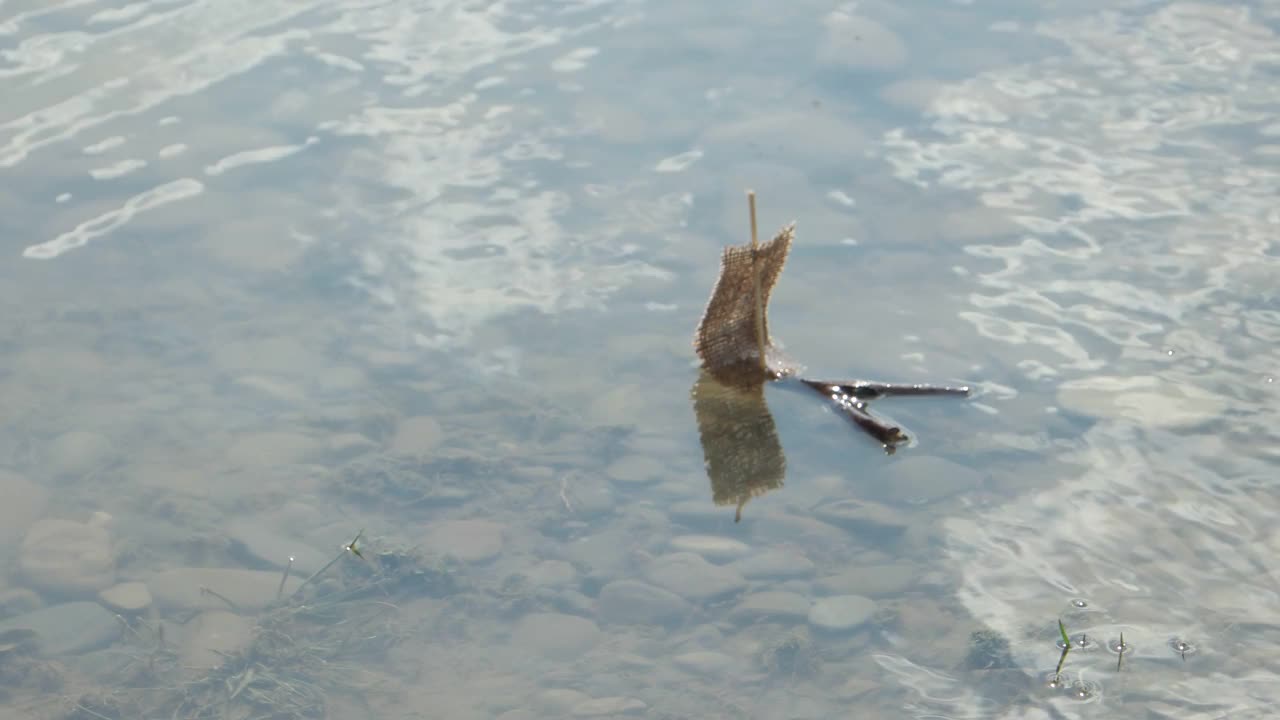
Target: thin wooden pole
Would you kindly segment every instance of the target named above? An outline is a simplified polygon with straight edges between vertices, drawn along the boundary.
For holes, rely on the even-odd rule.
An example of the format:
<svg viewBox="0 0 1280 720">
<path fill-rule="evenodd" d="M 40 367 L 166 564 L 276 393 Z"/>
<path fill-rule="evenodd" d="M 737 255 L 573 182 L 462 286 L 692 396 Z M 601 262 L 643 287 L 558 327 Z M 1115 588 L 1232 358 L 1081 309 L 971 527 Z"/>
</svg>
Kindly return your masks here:
<svg viewBox="0 0 1280 720">
<path fill-rule="evenodd" d="M 758 239 L 755 194 L 751 189 L 747 191 L 749 209 L 751 236 L 751 266 L 753 285 L 753 292 L 755 303 L 755 330 L 760 366 L 763 372 L 768 373 L 768 361 L 766 355 L 767 339 L 765 323 L 765 305 L 762 297 L 761 270 L 758 261 L 759 244 Z"/>
</svg>

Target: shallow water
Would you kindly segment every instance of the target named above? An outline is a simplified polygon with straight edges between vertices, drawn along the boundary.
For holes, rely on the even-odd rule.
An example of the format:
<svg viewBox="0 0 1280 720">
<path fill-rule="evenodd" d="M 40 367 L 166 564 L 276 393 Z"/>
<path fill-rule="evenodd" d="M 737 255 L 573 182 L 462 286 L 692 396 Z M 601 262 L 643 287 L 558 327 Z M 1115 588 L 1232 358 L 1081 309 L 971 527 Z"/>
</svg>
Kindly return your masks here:
<svg viewBox="0 0 1280 720">
<path fill-rule="evenodd" d="M 719 5 L 636 2 L 36 2 L 0 2 L 0 331 L 0 554 L 0 707 L 17 717 L 218 716 L 224 706 L 303 717 L 840 717 L 931 718 L 1264 717 L 1279 699 L 1276 495 L 1279 372 L 1280 4 L 879 2 Z M 877 401 L 917 442 L 890 457 L 810 397 L 768 389 L 765 396 L 786 461 L 785 485 L 735 508 L 713 504 L 689 390 L 698 377 L 689 340 L 716 276 L 719 247 L 746 239 L 746 187 L 758 192 L 763 233 L 798 219 L 797 242 L 772 300 L 772 331 L 815 377 L 970 383 L 973 398 Z M 148 610 L 117 609 L 101 590 L 128 581 L 146 584 Z M 1059 618 L 1078 640 L 1055 683 Z"/>
</svg>

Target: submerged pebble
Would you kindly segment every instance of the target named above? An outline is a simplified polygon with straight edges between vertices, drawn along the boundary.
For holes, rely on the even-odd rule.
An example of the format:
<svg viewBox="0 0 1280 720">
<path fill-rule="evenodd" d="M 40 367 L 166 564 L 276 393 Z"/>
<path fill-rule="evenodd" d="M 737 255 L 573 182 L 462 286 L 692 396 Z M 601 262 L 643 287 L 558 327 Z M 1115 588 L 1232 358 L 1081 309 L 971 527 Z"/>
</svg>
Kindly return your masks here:
<svg viewBox="0 0 1280 720">
<path fill-rule="evenodd" d="M 738 560 L 728 566 L 749 579 L 783 579 L 804 578 L 813 575 L 815 571 L 815 564 L 807 558 L 796 553 L 779 550 L 769 550 L 760 554 Z"/>
<path fill-rule="evenodd" d="M 647 580 L 657 586 L 673 592 L 690 601 L 701 603 L 741 592 L 746 586 L 746 580 L 738 571 L 729 567 L 712 564 L 699 555 L 687 552 L 677 552 L 660 557 L 650 562 L 645 574 Z"/>
<path fill-rule="evenodd" d="M 18 569 L 22 578 L 35 589 L 48 594 L 70 597 L 92 597 L 97 591 L 112 585 L 115 580 L 115 565 L 110 534 L 103 522 L 85 523 L 59 519 L 46 519 L 34 524 L 27 534 L 18 553 Z"/>
<path fill-rule="evenodd" d="M 628 455 L 612 463 L 606 470 L 606 474 L 616 482 L 627 485 L 649 484 L 656 482 L 662 478 L 666 470 L 665 466 L 655 458 L 643 455 Z"/>
<path fill-rule="evenodd" d="M 70 431 L 58 436 L 49 446 L 45 467 L 55 477 L 70 479 L 84 477 L 111 464 L 115 456 L 112 444 L 103 436 L 95 432 L 83 431 Z"/>
<path fill-rule="evenodd" d="M 814 514 L 820 519 L 855 533 L 890 541 L 896 539 L 906 531 L 908 524 L 905 515 L 889 507 L 868 501 L 851 498 L 825 504 L 816 509 Z"/>
<path fill-rule="evenodd" d="M 570 712 L 573 707 L 580 703 L 591 699 L 589 695 L 580 691 L 568 688 L 553 688 L 543 691 L 538 697 L 536 703 L 540 709 L 547 713 L 563 714 Z"/>
<path fill-rule="evenodd" d="M 253 639 L 254 625 L 250 620 L 225 610 L 210 610 L 202 613 L 186 624 L 181 651 L 182 662 L 185 667 L 203 670 L 219 667 L 225 662 L 227 657 L 235 654 L 247 647 Z"/>
<path fill-rule="evenodd" d="M 681 535 L 671 539 L 670 546 L 673 550 L 691 552 L 696 553 L 712 561 L 729 561 L 740 558 L 748 554 L 750 547 L 743 542 L 722 536 L 710 535 Z"/>
<path fill-rule="evenodd" d="M 754 622 L 766 620 L 784 620 L 797 621 L 807 617 L 811 604 L 808 598 L 796 593 L 781 591 L 764 591 L 747 596 L 731 611 L 730 618 L 738 622 Z"/>
<path fill-rule="evenodd" d="M 1187 427 L 1219 418 L 1227 404 L 1224 395 L 1211 393 L 1189 382 L 1180 382 L 1153 375 L 1129 376 L 1096 376 L 1067 381 L 1059 384 L 1057 401 L 1063 408 L 1079 414 L 1098 418 L 1130 420 L 1149 427 L 1170 428 Z"/>
<path fill-rule="evenodd" d="M 0 591 L 0 620 L 17 616 L 43 607 L 43 602 L 37 593 L 27 588 L 12 588 Z"/>
<path fill-rule="evenodd" d="M 113 614 L 95 602 L 78 601 L 43 608 L 0 622 L 0 634 L 13 630 L 28 630 L 35 633 L 37 652 L 45 657 L 87 652 L 107 645 L 119 636 L 122 627 Z"/>
<path fill-rule="evenodd" d="M 399 423 L 395 434 L 390 443 L 389 452 L 398 455 L 417 457 L 421 457 L 429 454 L 438 447 L 444 435 L 440 424 L 435 418 L 427 416 L 419 416 L 405 419 Z"/>
<path fill-rule="evenodd" d="M 47 502 L 47 491 L 31 482 L 26 477 L 0 468 L 0 498 L 4 498 L 0 505 L 0 543 L 5 547 L 12 547 L 18 543 L 32 524 L 43 515 Z"/>
<path fill-rule="evenodd" d="M 631 580 L 618 580 L 603 586 L 597 599 L 596 610 L 597 616 L 602 622 L 621 624 L 669 624 L 681 621 L 692 612 L 692 606 L 677 595 L 669 591 L 643 582 Z"/>
<path fill-rule="evenodd" d="M 710 500 L 704 499 L 678 501 L 668 508 L 668 515 L 674 521 L 680 523 L 689 529 L 704 530 L 713 530 L 733 526 L 733 508 L 725 509 L 714 505 Z"/>
<path fill-rule="evenodd" d="M 553 659 L 570 660 L 590 650 L 600 639 L 602 635 L 596 623 L 586 618 L 558 613 L 532 613 L 521 618 L 512 634 L 513 643 L 520 647 Z"/>
<path fill-rule="evenodd" d="M 984 477 L 973 469 L 939 457 L 924 455 L 910 455 L 889 465 L 886 472 L 887 481 L 881 485 L 884 498 L 913 503 L 925 503 L 940 500 L 980 486 Z"/>
<path fill-rule="evenodd" d="M 560 560 L 544 560 L 520 572 L 519 575 L 531 586 L 537 588 L 549 588 L 566 587 L 572 585 L 576 579 L 578 573 L 570 563 Z"/>
<path fill-rule="evenodd" d="M 922 571 L 915 566 L 903 564 L 886 564 L 851 568 L 836 574 L 819 579 L 816 584 L 822 592 L 837 595 L 855 594 L 873 597 L 898 594 L 915 584 Z"/>
<path fill-rule="evenodd" d="M 501 553 L 504 543 L 504 529 L 501 524 L 482 520 L 459 520 L 439 523 L 431 527 L 425 535 L 423 546 L 427 552 L 453 558 L 466 563 L 482 563 L 493 559 Z"/>
<path fill-rule="evenodd" d="M 843 595 L 819 599 L 814 604 L 808 614 L 809 622 L 813 627 L 832 632 L 843 632 L 855 629 L 863 625 L 875 615 L 876 603 L 871 599 L 858 595 Z"/>
<path fill-rule="evenodd" d="M 721 677 L 729 675 L 734 671 L 736 664 L 733 658 L 723 653 L 712 651 L 696 651 L 677 655 L 671 659 L 676 666 L 686 671 L 710 677 Z"/>
<path fill-rule="evenodd" d="M 321 443 L 310 436 L 299 433 L 282 431 L 266 431 L 268 432 L 247 433 L 234 439 L 224 452 L 224 457 L 231 466 L 245 468 L 263 468 L 301 463 L 324 447 Z"/>
<path fill-rule="evenodd" d="M 98 593 L 98 600 L 107 608 L 116 612 L 128 615 L 140 614 L 150 608 L 152 601 L 152 597 L 145 584 L 140 582 L 124 582 L 105 589 Z"/>
<path fill-rule="evenodd" d="M 636 714 L 643 713 L 648 707 L 645 703 L 637 699 L 619 696 L 585 700 L 574 706 L 571 713 L 575 717 L 595 717 Z"/>
<path fill-rule="evenodd" d="M 332 557 L 297 539 L 277 531 L 260 520 L 254 521 L 243 519 L 231 522 L 228 526 L 227 533 L 236 549 L 256 561 L 271 567 L 282 569 L 288 565 L 291 557 L 293 571 L 305 576 L 320 570 Z"/>
</svg>

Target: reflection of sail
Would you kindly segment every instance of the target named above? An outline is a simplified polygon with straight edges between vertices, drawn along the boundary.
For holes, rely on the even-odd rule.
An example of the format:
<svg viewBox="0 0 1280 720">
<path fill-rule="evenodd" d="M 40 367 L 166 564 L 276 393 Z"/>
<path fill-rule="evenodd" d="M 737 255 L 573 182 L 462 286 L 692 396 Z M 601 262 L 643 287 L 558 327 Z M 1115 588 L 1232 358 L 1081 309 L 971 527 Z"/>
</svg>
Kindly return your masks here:
<svg viewBox="0 0 1280 720">
<path fill-rule="evenodd" d="M 764 386 L 760 383 L 735 383 L 723 382 L 704 370 L 693 386 L 691 393 L 708 475 L 715 505 L 736 505 L 735 522 L 740 521 L 743 506 L 752 498 L 783 486 L 786 462 L 773 419 L 764 398 Z"/>
</svg>

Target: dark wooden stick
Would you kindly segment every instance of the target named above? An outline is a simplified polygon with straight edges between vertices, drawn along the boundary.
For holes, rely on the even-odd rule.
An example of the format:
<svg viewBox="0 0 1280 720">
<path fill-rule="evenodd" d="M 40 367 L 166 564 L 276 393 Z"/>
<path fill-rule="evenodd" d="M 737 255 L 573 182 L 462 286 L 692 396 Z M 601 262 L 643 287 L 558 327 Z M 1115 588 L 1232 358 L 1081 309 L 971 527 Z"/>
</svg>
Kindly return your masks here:
<svg viewBox="0 0 1280 720">
<path fill-rule="evenodd" d="M 804 383 L 819 392 L 828 395 L 842 395 L 862 400 L 871 400 L 884 397 L 899 396 L 967 396 L 970 392 L 969 386 L 948 386 L 928 384 L 899 384 L 860 380 L 852 381 L 820 381 L 801 379 Z"/>
<path fill-rule="evenodd" d="M 866 403 L 845 389 L 854 387 L 855 383 L 842 384 L 800 379 L 804 385 L 834 403 L 839 410 L 860 429 L 878 441 L 886 452 L 892 454 L 898 445 L 910 440 L 898 426 L 887 423 L 868 412 Z"/>
</svg>

